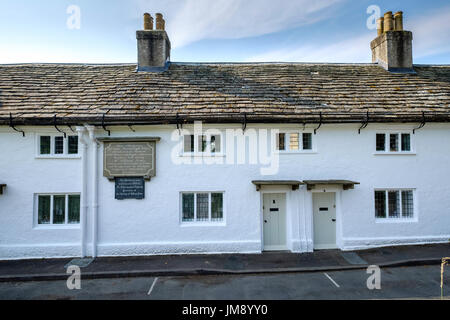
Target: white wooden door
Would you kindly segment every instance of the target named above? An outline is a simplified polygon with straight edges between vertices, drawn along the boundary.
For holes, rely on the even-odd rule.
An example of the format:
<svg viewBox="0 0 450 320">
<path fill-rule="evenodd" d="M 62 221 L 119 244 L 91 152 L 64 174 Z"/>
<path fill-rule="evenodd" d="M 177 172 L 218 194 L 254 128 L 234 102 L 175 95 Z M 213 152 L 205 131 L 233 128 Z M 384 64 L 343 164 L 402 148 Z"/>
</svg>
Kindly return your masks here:
<svg viewBox="0 0 450 320">
<path fill-rule="evenodd" d="M 314 234 L 314 249 L 332 249 L 337 248 L 336 243 L 336 216 L 335 193 L 313 193 L 313 212 Z"/>
<path fill-rule="evenodd" d="M 286 250 L 286 194 L 269 194 L 267 193 L 263 195 L 263 232 L 264 250 L 268 251 L 279 250 Z"/>
</svg>

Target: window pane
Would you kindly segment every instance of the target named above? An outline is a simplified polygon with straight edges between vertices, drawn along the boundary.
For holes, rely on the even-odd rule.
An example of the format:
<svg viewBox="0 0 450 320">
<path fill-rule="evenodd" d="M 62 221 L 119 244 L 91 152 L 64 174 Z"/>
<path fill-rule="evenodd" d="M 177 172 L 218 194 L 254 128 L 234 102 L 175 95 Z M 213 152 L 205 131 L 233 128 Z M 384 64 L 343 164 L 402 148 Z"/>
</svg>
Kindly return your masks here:
<svg viewBox="0 0 450 320">
<path fill-rule="evenodd" d="M 278 134 L 277 143 L 277 150 L 285 150 L 285 133 L 280 133 Z"/>
<path fill-rule="evenodd" d="M 386 192 L 384 191 L 375 191 L 375 214 L 376 218 L 386 218 Z"/>
<path fill-rule="evenodd" d="M 56 196 L 55 194 L 53 201 L 53 224 L 63 224 L 65 221 L 65 197 L 64 195 L 60 195 Z"/>
<path fill-rule="evenodd" d="M 206 150 L 207 145 L 207 141 L 206 136 L 202 135 L 198 136 L 198 144 L 199 142 L 198 148 L 199 152 L 205 152 Z"/>
<path fill-rule="evenodd" d="M 312 150 L 312 134 L 310 133 L 303 133 L 303 150 Z"/>
<path fill-rule="evenodd" d="M 55 147 L 54 145 L 55 150 L 54 153 L 57 154 L 63 154 L 64 150 L 64 141 L 63 137 L 57 136 L 59 137 L 55 137 Z"/>
<path fill-rule="evenodd" d="M 413 191 L 411 190 L 407 190 L 409 191 L 402 191 L 402 216 L 406 218 L 412 218 L 413 216 L 414 207 L 413 200 Z"/>
<path fill-rule="evenodd" d="M 411 151 L 410 136 L 410 134 L 402 134 L 401 137 L 402 137 L 401 141 L 402 151 Z"/>
<path fill-rule="evenodd" d="M 80 195 L 69 195 L 68 198 L 68 223 L 73 224 L 79 223 L 80 221 Z"/>
<path fill-rule="evenodd" d="M 71 154 L 78 154 L 78 136 L 69 136 L 68 139 L 68 153 Z"/>
<path fill-rule="evenodd" d="M 394 218 L 399 218 L 400 216 L 400 210 L 399 195 L 399 191 L 388 191 L 388 199 L 389 213 L 389 217 Z"/>
<path fill-rule="evenodd" d="M 182 194 L 182 220 L 185 221 L 193 221 L 194 219 L 194 194 L 190 193 L 191 194 Z"/>
<path fill-rule="evenodd" d="M 385 134 L 377 134 L 376 137 L 376 151 L 385 151 Z"/>
<path fill-rule="evenodd" d="M 390 137 L 390 150 L 391 152 L 395 152 L 399 151 L 398 134 L 391 134 Z"/>
<path fill-rule="evenodd" d="M 214 153 L 220 153 L 221 151 L 221 139 L 220 141 L 221 136 L 219 135 L 215 135 L 211 136 L 211 152 Z"/>
<path fill-rule="evenodd" d="M 51 143 L 50 136 L 41 136 L 40 139 L 40 154 L 50 154 L 50 148 L 51 150 L 50 143 Z"/>
<path fill-rule="evenodd" d="M 49 224 L 50 222 L 50 196 L 38 196 L 38 224 Z"/>
<path fill-rule="evenodd" d="M 211 196 L 211 209 L 212 221 L 221 221 L 223 218 L 223 194 L 221 193 L 212 193 Z"/>
<path fill-rule="evenodd" d="M 200 193 L 198 194 L 197 195 L 197 221 L 208 221 L 209 219 L 209 212 L 208 214 L 209 204 L 208 193 Z"/>
<path fill-rule="evenodd" d="M 299 134 L 297 133 L 291 133 L 289 136 L 289 149 L 292 150 L 299 150 Z"/>
<path fill-rule="evenodd" d="M 184 138 L 184 152 L 194 152 L 194 135 L 185 135 Z"/>
</svg>

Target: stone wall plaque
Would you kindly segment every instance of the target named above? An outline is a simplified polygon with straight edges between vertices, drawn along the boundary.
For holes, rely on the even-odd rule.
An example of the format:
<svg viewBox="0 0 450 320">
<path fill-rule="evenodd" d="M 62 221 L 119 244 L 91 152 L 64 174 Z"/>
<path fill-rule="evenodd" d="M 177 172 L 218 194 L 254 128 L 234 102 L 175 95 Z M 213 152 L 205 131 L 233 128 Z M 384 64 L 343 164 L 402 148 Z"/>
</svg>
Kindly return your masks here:
<svg viewBox="0 0 450 320">
<path fill-rule="evenodd" d="M 104 176 L 111 180 L 117 177 L 143 177 L 147 180 L 156 175 L 156 168 L 155 164 L 156 154 L 156 139 L 144 141 L 143 139 L 128 140 L 114 140 L 104 139 L 103 168 L 103 172 Z"/>
<path fill-rule="evenodd" d="M 145 182 L 143 177 L 139 178 L 133 177 L 127 178 L 115 178 L 115 199 L 119 200 L 132 199 L 136 199 L 140 200 L 145 198 Z"/>
</svg>

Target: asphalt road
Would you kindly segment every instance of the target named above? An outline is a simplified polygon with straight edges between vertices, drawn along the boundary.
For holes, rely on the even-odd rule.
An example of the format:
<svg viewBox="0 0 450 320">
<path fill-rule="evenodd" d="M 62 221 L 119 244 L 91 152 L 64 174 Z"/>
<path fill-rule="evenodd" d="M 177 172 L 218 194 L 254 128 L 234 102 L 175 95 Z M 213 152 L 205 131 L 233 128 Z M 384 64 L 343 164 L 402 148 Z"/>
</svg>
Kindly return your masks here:
<svg viewBox="0 0 450 320">
<path fill-rule="evenodd" d="M 0 283 L 0 299 L 121 299 L 167 299 L 210 300 L 220 299 L 227 300 L 236 300 L 259 299 L 264 300 L 297 299 L 432 299 L 440 299 L 440 266 L 422 266 L 418 267 L 386 268 L 381 270 L 381 290 L 369 290 L 366 283 L 369 276 L 365 270 L 356 270 L 331 272 L 245 275 L 231 276 L 201 276 L 179 277 L 143 278 L 132 278 L 81 280 L 81 290 L 68 290 L 65 281 L 22 282 L 6 283 Z M 444 294 L 448 300 L 450 296 L 450 268 L 447 267 L 444 277 Z"/>
</svg>

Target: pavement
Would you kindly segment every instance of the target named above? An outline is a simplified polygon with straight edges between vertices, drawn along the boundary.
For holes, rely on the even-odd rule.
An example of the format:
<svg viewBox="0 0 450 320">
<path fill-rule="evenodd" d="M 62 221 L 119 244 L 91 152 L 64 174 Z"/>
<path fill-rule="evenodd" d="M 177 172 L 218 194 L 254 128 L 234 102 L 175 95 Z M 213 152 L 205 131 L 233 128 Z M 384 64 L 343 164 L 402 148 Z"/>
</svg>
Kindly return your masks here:
<svg viewBox="0 0 450 320">
<path fill-rule="evenodd" d="M 261 254 L 225 254 L 203 255 L 174 255 L 127 257 L 103 257 L 92 259 L 52 259 L 8 260 L 0 261 L 0 282 L 62 280 L 67 279 L 68 275 L 65 269 L 70 265 L 79 265 L 81 270 L 81 278 L 86 279 L 175 276 L 216 275 L 236 275 L 278 273 L 317 272 L 365 269 L 370 265 L 377 265 L 381 267 L 397 267 L 431 265 L 440 264 L 443 257 L 450 257 L 450 243 L 426 245 L 386 247 L 356 251 L 324 250 L 309 253 L 269 252 Z"/>
</svg>

